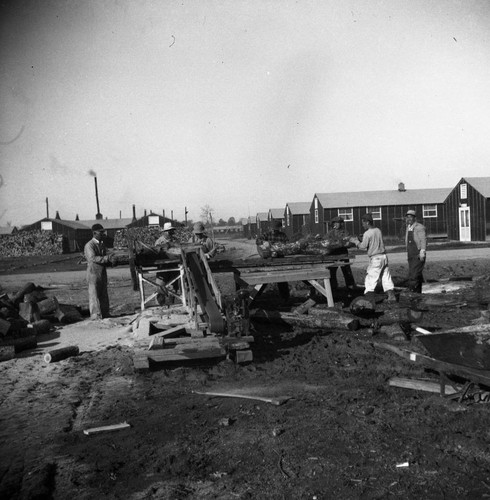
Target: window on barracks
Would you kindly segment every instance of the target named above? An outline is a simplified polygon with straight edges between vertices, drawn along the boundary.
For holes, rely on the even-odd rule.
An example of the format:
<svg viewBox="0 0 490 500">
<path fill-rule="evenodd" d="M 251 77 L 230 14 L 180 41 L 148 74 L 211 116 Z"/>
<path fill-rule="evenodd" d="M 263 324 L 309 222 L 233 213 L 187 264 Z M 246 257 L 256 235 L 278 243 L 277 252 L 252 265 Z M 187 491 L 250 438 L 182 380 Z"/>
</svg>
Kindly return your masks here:
<svg viewBox="0 0 490 500">
<path fill-rule="evenodd" d="M 318 209 L 316 208 L 314 212 L 314 215 L 315 223 L 318 223 L 319 221 L 318 213 Z"/>
<path fill-rule="evenodd" d="M 382 220 L 381 207 L 367 207 L 366 212 L 370 212 L 372 214 L 373 220 Z"/>
<path fill-rule="evenodd" d="M 338 216 L 343 218 L 345 222 L 346 221 L 352 221 L 353 219 L 353 210 L 351 209 L 339 209 L 338 212 Z"/>
<path fill-rule="evenodd" d="M 437 205 L 423 205 L 423 218 L 426 218 L 437 217 Z"/>
</svg>

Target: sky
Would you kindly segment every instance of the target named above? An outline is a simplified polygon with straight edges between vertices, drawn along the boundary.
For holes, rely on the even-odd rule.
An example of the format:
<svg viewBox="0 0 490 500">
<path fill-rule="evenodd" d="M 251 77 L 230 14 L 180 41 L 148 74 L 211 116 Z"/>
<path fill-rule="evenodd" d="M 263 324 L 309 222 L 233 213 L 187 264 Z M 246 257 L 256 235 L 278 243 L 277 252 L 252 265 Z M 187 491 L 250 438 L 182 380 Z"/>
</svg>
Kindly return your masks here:
<svg viewBox="0 0 490 500">
<path fill-rule="evenodd" d="M 397 189 L 401 181 L 407 189 L 454 187 L 461 177 L 490 176 L 490 2 L 484 0 L 61 0 L 1 0 L 0 5 L 0 226 L 30 224 L 47 216 L 47 197 L 50 217 L 58 211 L 61 219 L 94 219 L 97 212 L 94 175 L 97 179 L 100 208 L 104 218 L 131 217 L 134 204 L 138 218 L 147 210 L 184 220 L 186 206 L 189 219 L 198 220 L 205 206 L 214 210 L 214 218 L 246 217 L 294 202 L 311 201 L 315 193 Z"/>
</svg>

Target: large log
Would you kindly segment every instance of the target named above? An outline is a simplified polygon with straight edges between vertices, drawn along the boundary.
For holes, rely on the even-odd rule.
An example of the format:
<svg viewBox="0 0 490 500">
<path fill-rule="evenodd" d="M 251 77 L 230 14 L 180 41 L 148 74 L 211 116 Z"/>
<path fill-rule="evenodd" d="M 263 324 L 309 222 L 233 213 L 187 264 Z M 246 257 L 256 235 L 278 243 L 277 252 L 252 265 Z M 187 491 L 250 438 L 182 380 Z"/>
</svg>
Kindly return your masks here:
<svg viewBox="0 0 490 500">
<path fill-rule="evenodd" d="M 38 302 L 38 305 L 41 316 L 44 316 L 54 314 L 58 311 L 59 307 L 59 305 L 58 301 L 55 296 Z"/>
<path fill-rule="evenodd" d="M 36 337 L 32 335 L 28 337 L 4 339 L 0 340 L 0 346 L 13 346 L 15 353 L 17 353 L 28 349 L 32 349 L 37 347 L 37 342 Z"/>
<path fill-rule="evenodd" d="M 400 308 L 398 309 L 392 309 L 384 311 L 382 315 L 377 318 L 377 323 L 381 326 L 385 325 L 389 325 L 402 322 L 417 322 L 423 319 L 423 312 L 418 310 L 414 310 L 409 308 Z"/>
<path fill-rule="evenodd" d="M 32 326 L 34 329 L 36 335 L 40 335 L 45 334 L 50 332 L 52 328 L 52 325 L 50 321 L 46 319 L 42 319 L 34 322 L 33 321 Z"/>
<path fill-rule="evenodd" d="M 250 318 L 259 321 L 267 321 L 275 323 L 285 323 L 306 328 L 314 328 L 336 330 L 346 330 L 353 331 L 359 329 L 359 320 L 352 315 L 333 309 L 326 309 L 319 313 L 304 315 L 298 315 L 294 313 L 289 313 L 276 311 L 258 310 L 254 311 Z"/>
</svg>

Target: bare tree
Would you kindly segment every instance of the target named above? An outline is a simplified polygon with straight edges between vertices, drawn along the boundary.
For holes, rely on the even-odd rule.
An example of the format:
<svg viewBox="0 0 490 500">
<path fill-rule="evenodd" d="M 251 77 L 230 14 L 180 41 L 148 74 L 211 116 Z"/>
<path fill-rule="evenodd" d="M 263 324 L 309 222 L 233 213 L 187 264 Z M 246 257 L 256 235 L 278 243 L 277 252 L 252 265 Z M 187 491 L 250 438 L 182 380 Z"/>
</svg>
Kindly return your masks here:
<svg viewBox="0 0 490 500">
<path fill-rule="evenodd" d="M 209 205 L 207 204 L 203 207 L 201 207 L 201 218 L 204 223 L 209 225 L 211 228 L 212 238 L 214 241 L 214 236 L 213 219 L 214 209 Z"/>
</svg>

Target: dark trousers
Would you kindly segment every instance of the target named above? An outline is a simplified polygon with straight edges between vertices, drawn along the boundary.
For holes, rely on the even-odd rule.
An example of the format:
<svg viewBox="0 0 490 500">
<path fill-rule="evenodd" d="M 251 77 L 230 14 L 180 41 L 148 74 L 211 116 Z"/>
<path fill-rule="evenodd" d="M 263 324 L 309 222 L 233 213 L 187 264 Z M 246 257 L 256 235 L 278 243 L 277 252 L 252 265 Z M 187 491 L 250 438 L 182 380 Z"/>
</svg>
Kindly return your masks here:
<svg viewBox="0 0 490 500">
<path fill-rule="evenodd" d="M 417 293 L 422 293 L 423 272 L 425 261 L 421 261 L 417 255 L 413 255 L 408 257 L 408 285 L 409 291 Z"/>
<path fill-rule="evenodd" d="M 346 266 L 341 266 L 341 270 L 344 278 L 345 283 L 347 287 L 351 286 L 355 286 L 355 282 L 352 271 L 350 265 L 344 265 Z M 330 282 L 332 289 L 338 288 L 337 273 L 337 267 L 330 267 Z M 348 260 L 345 262 L 349 262 Z"/>
</svg>

